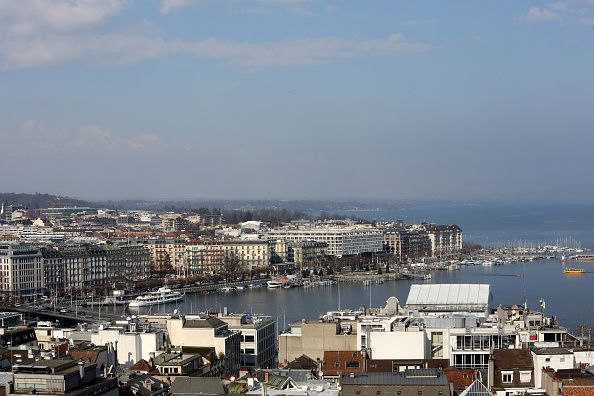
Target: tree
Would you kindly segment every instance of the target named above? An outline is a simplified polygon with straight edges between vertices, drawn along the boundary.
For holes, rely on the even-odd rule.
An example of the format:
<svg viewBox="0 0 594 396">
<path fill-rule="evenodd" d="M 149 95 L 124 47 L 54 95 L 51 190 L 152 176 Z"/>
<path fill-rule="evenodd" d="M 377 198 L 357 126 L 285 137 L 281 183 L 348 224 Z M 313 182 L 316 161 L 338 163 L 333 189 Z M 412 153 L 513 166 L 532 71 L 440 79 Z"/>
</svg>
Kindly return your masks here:
<svg viewBox="0 0 594 396">
<path fill-rule="evenodd" d="M 382 274 L 382 271 L 381 266 L 378 266 L 378 269 L 377 274 L 380 275 Z"/>
<path fill-rule="evenodd" d="M 390 268 L 390 267 L 389 263 L 386 263 L 385 270 L 386 275 L 388 272 L 389 274 Z"/>
<path fill-rule="evenodd" d="M 236 253 L 232 251 L 225 255 L 225 257 L 223 261 L 223 269 L 225 273 L 230 274 L 237 273 L 240 268 L 240 260 Z"/>
<path fill-rule="evenodd" d="M 305 269 L 301 271 L 302 278 L 308 278 L 310 275 L 310 271 L 309 269 Z"/>
</svg>

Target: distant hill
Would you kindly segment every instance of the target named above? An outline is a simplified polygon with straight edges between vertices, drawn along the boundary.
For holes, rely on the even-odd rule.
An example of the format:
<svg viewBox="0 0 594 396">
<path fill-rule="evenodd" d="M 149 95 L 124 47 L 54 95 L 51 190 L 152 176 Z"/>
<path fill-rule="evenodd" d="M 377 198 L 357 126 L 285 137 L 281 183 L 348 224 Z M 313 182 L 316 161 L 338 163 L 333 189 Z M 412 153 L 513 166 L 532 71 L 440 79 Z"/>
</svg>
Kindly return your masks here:
<svg viewBox="0 0 594 396">
<path fill-rule="evenodd" d="M 5 206 L 9 205 L 22 206 L 31 209 L 35 209 L 51 207 L 92 206 L 90 202 L 68 197 L 37 193 L 32 194 L 20 193 L 0 193 L 0 203 L 4 203 Z"/>
</svg>

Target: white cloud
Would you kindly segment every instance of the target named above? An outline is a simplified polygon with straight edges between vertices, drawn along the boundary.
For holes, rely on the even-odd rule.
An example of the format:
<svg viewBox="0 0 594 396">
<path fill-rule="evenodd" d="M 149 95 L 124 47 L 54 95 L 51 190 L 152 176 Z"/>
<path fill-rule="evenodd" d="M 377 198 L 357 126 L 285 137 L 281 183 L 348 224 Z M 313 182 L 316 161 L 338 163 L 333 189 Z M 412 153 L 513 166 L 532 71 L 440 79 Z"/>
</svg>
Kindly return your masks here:
<svg viewBox="0 0 594 396">
<path fill-rule="evenodd" d="M 555 21 L 560 19 L 560 15 L 551 11 L 546 8 L 542 8 L 535 6 L 529 8 L 529 10 L 526 16 L 526 20 L 529 22 L 542 22 Z"/>
<path fill-rule="evenodd" d="M 18 36 L 28 36 L 42 32 L 51 31 L 65 33 L 92 28 L 101 24 L 121 11 L 124 4 L 123 0 L 34 0 L 26 1 L 0 0 L 0 23 L 6 33 Z"/>
<path fill-rule="evenodd" d="M 110 33 L 101 35 L 63 35 L 39 36 L 34 39 L 17 39 L 7 40 L 0 38 L 0 51 L 3 68 L 28 68 L 52 66 L 73 62 L 85 62 L 102 65 L 123 65 L 151 59 L 158 59 L 168 55 L 188 54 L 200 59 L 213 59 L 226 61 L 243 67 L 256 68 L 275 66 L 308 65 L 328 62 L 336 60 L 370 56 L 393 56 L 430 50 L 430 45 L 407 40 L 401 35 L 395 34 L 379 39 L 356 39 L 326 38 L 264 42 L 241 42 L 221 41 L 213 38 L 195 42 L 179 40 L 166 40 L 157 35 L 141 35 Z"/>
<path fill-rule="evenodd" d="M 66 152 L 74 150 L 85 152 L 101 152 L 121 150 L 132 150 L 136 151 L 151 150 L 162 146 L 160 135 L 153 133 L 142 133 L 131 136 L 119 137 L 113 135 L 111 131 L 96 125 L 92 124 L 69 128 L 58 128 L 47 125 L 34 120 L 27 120 L 18 127 L 12 130 L 0 130 L 0 135 L 4 144 L 8 147 L 25 147 L 30 150 L 42 150 L 52 152 Z"/>
<path fill-rule="evenodd" d="M 392 56 L 429 50 L 432 46 L 408 40 L 397 33 L 384 38 L 352 39 L 332 37 L 260 42 L 223 41 L 213 38 L 196 41 L 190 41 L 168 37 L 158 29 L 151 28 L 119 29 L 105 29 L 106 23 L 123 9 L 128 0 L 31 0 L 26 2 L 7 0 L 0 0 L 0 68 L 9 69 L 32 68 L 57 66 L 75 62 L 96 65 L 130 65 L 144 60 L 161 59 L 168 56 L 189 55 L 199 59 L 209 59 L 225 61 L 242 67 L 257 68 L 276 66 L 306 65 L 330 62 L 335 60 L 371 56 Z M 196 3 L 196 0 L 165 0 L 161 3 L 162 11 L 168 12 Z M 260 0 L 267 2 L 297 7 L 308 0 Z"/>
<path fill-rule="evenodd" d="M 413 27 L 430 25 L 434 25 L 438 23 L 438 19 L 436 18 L 430 18 L 432 19 L 427 19 L 407 20 L 402 22 L 402 25 L 409 27 Z"/>
<path fill-rule="evenodd" d="M 162 0 L 160 10 L 162 14 L 167 14 L 171 12 L 178 11 L 184 8 L 195 6 L 199 3 L 200 0 Z"/>
</svg>

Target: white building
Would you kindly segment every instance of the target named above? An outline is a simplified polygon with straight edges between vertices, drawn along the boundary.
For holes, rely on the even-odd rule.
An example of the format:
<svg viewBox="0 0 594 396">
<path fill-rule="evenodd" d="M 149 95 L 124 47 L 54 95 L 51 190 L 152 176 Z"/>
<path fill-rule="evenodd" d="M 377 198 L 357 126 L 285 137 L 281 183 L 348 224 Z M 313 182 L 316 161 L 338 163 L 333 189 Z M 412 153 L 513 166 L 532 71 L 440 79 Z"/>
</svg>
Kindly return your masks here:
<svg viewBox="0 0 594 396">
<path fill-rule="evenodd" d="M 268 231 L 266 236 L 270 239 L 281 239 L 290 242 L 296 242 L 313 241 L 324 242 L 328 244 L 327 254 L 339 257 L 366 253 L 381 252 L 383 249 L 383 234 L 378 230 L 372 227 L 362 226 L 346 226 L 342 227 L 311 227 L 288 229 L 280 229 Z"/>
<path fill-rule="evenodd" d="M 486 284 L 416 284 L 411 286 L 405 307 L 409 310 L 417 312 L 421 315 L 442 315 L 447 313 L 454 314 L 470 314 L 481 317 L 489 316 L 492 297 L 490 291 L 490 285 Z"/>
<path fill-rule="evenodd" d="M 43 258 L 39 249 L 31 245 L 22 243 L 6 243 L 0 245 L 0 289 L 2 293 L 0 298 L 9 299 L 13 301 L 19 301 L 25 299 L 33 299 L 38 295 L 43 292 L 44 285 L 43 268 Z"/>
<path fill-rule="evenodd" d="M 111 327 L 94 329 L 89 332 L 90 336 L 82 335 L 95 345 L 113 345 L 117 353 L 117 359 L 119 364 L 128 367 L 142 359 L 148 359 L 151 354 L 164 348 L 166 338 L 163 330 L 154 329 L 147 323 L 140 323 L 133 321 L 121 323 Z M 76 332 L 67 336 L 75 341 L 81 334 L 81 332 Z"/>
<path fill-rule="evenodd" d="M 235 374 L 239 374 L 240 362 L 240 355 L 241 333 L 238 331 L 230 330 L 228 324 L 215 317 L 195 315 L 187 315 L 174 317 L 167 320 L 167 329 L 169 336 L 169 340 L 173 347 L 214 347 L 219 358 L 225 360 L 225 369 L 226 373 Z"/>
<path fill-rule="evenodd" d="M 235 330 L 241 332 L 241 349 L 240 364 L 242 368 L 251 369 L 265 368 L 269 369 L 276 368 L 276 359 L 277 355 L 276 340 L 276 323 L 271 317 L 267 316 L 232 315 L 219 315 L 220 319 L 228 324 L 230 330 Z"/>
</svg>

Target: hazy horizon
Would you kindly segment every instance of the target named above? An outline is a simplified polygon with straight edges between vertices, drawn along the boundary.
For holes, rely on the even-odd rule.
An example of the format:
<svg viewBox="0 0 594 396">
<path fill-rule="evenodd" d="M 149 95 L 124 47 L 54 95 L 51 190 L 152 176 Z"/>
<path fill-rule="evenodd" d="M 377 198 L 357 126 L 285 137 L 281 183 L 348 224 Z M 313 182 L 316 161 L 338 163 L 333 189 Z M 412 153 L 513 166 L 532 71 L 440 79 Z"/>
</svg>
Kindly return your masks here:
<svg viewBox="0 0 594 396">
<path fill-rule="evenodd" d="M 98 201 L 112 199 L 274 199 L 281 196 L 308 199 L 364 199 L 576 203 L 594 202 L 594 184 L 590 184 L 594 142 L 594 0 L 579 0 L 479 3 L 470 1 L 448 2 L 273 0 L 167 0 L 142 2 L 130 0 L 39 0 L 34 2 L 0 1 L 0 100 L 3 115 L 0 125 L 0 178 L 3 191 L 51 193 Z"/>
</svg>

